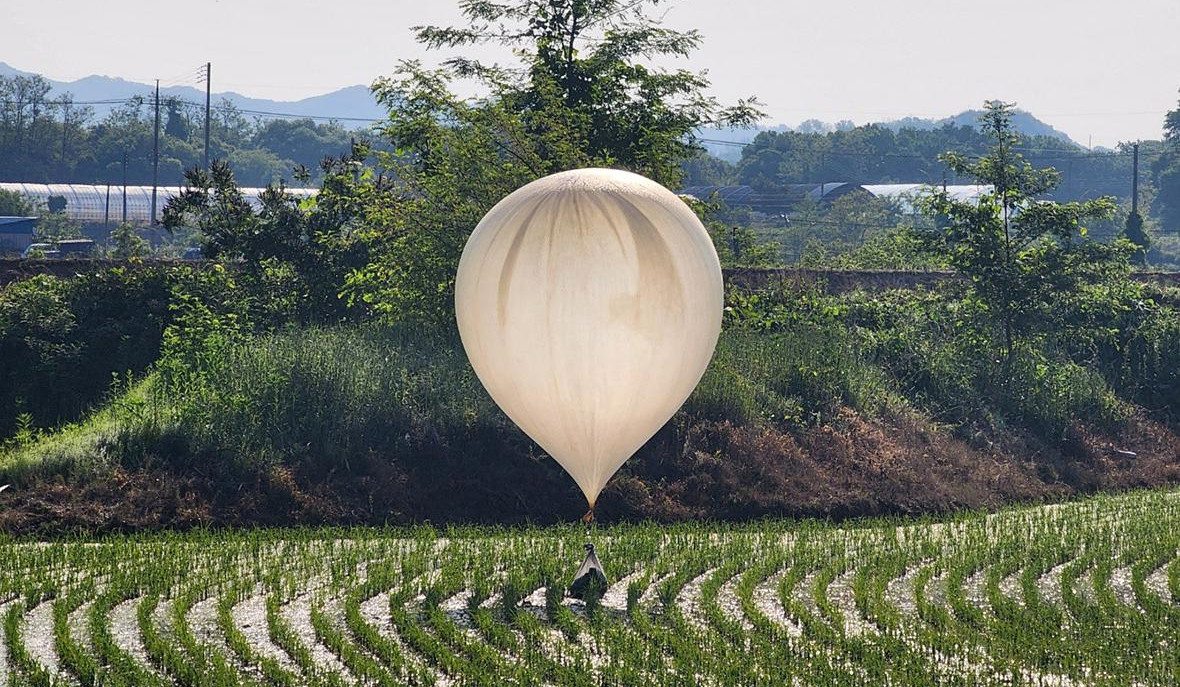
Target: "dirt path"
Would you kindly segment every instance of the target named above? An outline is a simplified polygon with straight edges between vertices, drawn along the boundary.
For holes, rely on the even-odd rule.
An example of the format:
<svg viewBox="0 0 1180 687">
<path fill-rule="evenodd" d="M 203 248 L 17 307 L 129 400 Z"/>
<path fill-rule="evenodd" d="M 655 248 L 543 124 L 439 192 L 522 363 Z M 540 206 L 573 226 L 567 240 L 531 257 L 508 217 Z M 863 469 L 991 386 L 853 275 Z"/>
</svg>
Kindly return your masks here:
<svg viewBox="0 0 1180 687">
<path fill-rule="evenodd" d="M 300 670 L 283 649 L 273 642 L 270 636 L 266 613 L 266 600 L 261 594 L 261 590 L 255 590 L 259 592 L 231 607 L 231 613 L 234 624 L 246 639 L 252 651 L 259 656 L 275 661 L 278 665 L 294 674 L 300 674 Z"/>
<path fill-rule="evenodd" d="M 36 606 L 24 616 L 21 628 L 21 637 L 31 658 L 53 677 L 68 684 L 73 683 L 63 676 L 60 659 L 54 647 L 52 606 L 53 600 L 46 600 Z"/>
<path fill-rule="evenodd" d="M 333 672 L 342 676 L 346 682 L 357 683 L 355 678 L 337 655 L 319 641 L 311 622 L 311 601 L 310 594 L 306 592 L 297 596 L 279 610 L 289 625 L 301 644 L 308 649 L 317 667 L 324 672 Z"/>
<path fill-rule="evenodd" d="M 160 675 L 152 664 L 145 648 L 138 624 L 137 611 L 141 600 L 140 596 L 122 601 L 113 607 L 109 616 L 110 624 L 109 630 L 116 647 L 130 656 L 139 664 L 140 668 L 152 674 Z"/>
</svg>

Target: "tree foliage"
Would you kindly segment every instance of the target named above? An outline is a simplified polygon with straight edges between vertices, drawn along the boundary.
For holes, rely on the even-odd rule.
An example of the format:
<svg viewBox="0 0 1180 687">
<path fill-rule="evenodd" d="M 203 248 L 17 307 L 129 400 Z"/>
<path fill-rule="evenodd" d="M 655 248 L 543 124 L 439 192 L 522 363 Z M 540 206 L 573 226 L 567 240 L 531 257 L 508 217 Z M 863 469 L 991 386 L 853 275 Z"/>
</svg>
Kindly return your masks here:
<svg viewBox="0 0 1180 687">
<path fill-rule="evenodd" d="M 685 69 L 662 70 L 645 63 L 659 57 L 687 58 L 700 46 L 700 32 L 669 30 L 648 14 L 664 0 L 513 0 L 509 2 L 462 0 L 459 4 L 468 24 L 462 27 L 416 26 L 417 39 L 429 49 L 452 48 L 494 43 L 513 49 L 521 58 L 519 66 L 508 69 L 460 56 L 444 63 L 452 76 L 477 78 L 487 89 L 490 99 L 503 101 L 506 110 L 517 115 L 541 157 L 559 168 L 591 165 L 624 167 L 675 188 L 681 179 L 680 164 L 701 149 L 695 138 L 697 129 L 706 124 L 733 125 L 749 124 L 759 116 L 753 98 L 726 109 L 705 92 L 709 83 L 703 74 Z"/>
<path fill-rule="evenodd" d="M 112 375 L 140 374 L 156 361 L 160 351 L 160 337 L 169 315 L 169 287 L 177 273 L 167 268 L 151 267 L 132 270 L 118 268 L 60 279 L 44 274 L 0 287 L 0 358 L 6 362 L 0 366 L 0 437 L 7 437 L 21 413 L 28 413 L 35 427 L 50 427 L 75 419 L 101 401 L 111 388 Z"/>
<path fill-rule="evenodd" d="M 352 232 L 372 187 L 355 178 L 352 171 L 364 153 L 360 147 L 353 154 L 323 161 L 324 184 L 315 198 L 300 200 L 276 185 L 269 186 L 260 196 L 257 210 L 245 199 L 227 162 L 215 161 L 208 172 L 195 168 L 186 173 L 187 187 L 164 206 L 163 225 L 171 231 L 183 226 L 196 228 L 202 236 L 204 256 L 217 260 L 239 262 L 257 297 L 272 311 L 267 319 L 277 322 L 284 317 L 308 320 L 331 320 L 339 318 L 347 306 L 338 296 L 347 274 L 365 264 L 366 248 L 353 239 Z"/>
<path fill-rule="evenodd" d="M 0 216 L 14 216 L 23 217 L 32 216 L 36 209 L 35 204 L 29 199 L 18 192 L 0 189 Z"/>
<path fill-rule="evenodd" d="M 1147 261 L 1147 255 L 1152 243 L 1150 236 L 1145 228 L 1142 215 L 1137 211 L 1133 211 L 1127 214 L 1122 236 L 1134 246 L 1133 261 L 1140 266 L 1145 265 Z"/>
<path fill-rule="evenodd" d="M 122 260 L 141 258 L 147 255 L 149 248 L 148 242 L 139 235 L 134 226 L 128 222 L 121 222 L 110 232 L 111 257 Z"/>
<path fill-rule="evenodd" d="M 1164 134 L 1165 150 L 1154 165 L 1155 186 L 1157 191 L 1153 205 L 1166 232 L 1180 233 L 1180 103 L 1177 108 L 1166 114 L 1164 125 Z"/>
<path fill-rule="evenodd" d="M 122 183 L 124 157 L 129 184 L 151 184 L 154 110 L 150 100 L 134 96 L 95 121 L 93 109 L 74 104 L 69 94 L 51 96 L 51 84 L 41 76 L 0 77 L 0 180 L 39 183 Z M 347 154 L 353 132 L 336 122 L 316 122 L 310 119 L 250 121 L 226 99 L 213 105 L 210 124 L 210 157 L 229 161 L 238 177 L 246 186 L 263 186 L 289 177 L 291 169 L 301 164 L 317 172 L 323 157 Z M 159 180 L 162 185 L 181 184 L 184 170 L 201 163 L 204 143 L 204 108 L 174 97 L 162 98 Z"/>
<path fill-rule="evenodd" d="M 452 279 L 465 240 L 483 214 L 508 193 L 534 179 L 561 170 L 594 166 L 626 168 L 677 189 L 684 161 L 699 153 L 695 131 L 704 124 L 745 124 L 759 116 L 753 99 L 725 108 L 705 93 L 708 83 L 703 74 L 683 69 L 663 70 L 648 64 L 653 58 L 689 56 L 701 42 L 698 32 L 666 29 L 649 13 L 661 0 L 514 0 L 510 2 L 463 0 L 458 4 L 468 23 L 460 27 L 416 26 L 417 40 L 430 49 L 462 48 L 489 43 L 511 48 L 519 61 L 509 66 L 489 64 L 463 56 L 451 57 L 438 69 L 427 69 L 417 62 L 404 62 L 393 76 L 377 81 L 373 90 L 391 114 L 380 130 L 395 151 L 379 157 L 394 182 L 374 195 L 375 202 L 366 208 L 366 240 L 375 246 L 378 258 L 351 276 L 345 290 L 353 301 L 364 301 L 389 317 L 450 321 Z M 455 95 L 451 86 L 458 79 L 474 80 L 483 91 L 471 100 Z"/>
<path fill-rule="evenodd" d="M 833 131 L 763 131 L 745 147 L 727 183 L 750 185 L 765 191 L 775 191 L 788 184 L 848 181 L 864 184 L 901 183 L 970 183 L 959 176 L 939 158 L 946 152 L 952 150 L 974 155 L 984 155 L 992 144 L 989 135 L 975 126 L 948 124 L 932 129 L 902 127 L 895 130 L 880 124 L 870 124 Z M 1102 195 L 1126 195 L 1131 163 L 1128 145 L 1107 153 L 1091 152 L 1071 142 L 1054 137 L 1020 135 L 1018 146 L 1033 166 L 1063 165 L 1067 172 L 1061 185 L 1047 194 L 1057 200 L 1096 197 Z"/>
<path fill-rule="evenodd" d="M 1106 276 L 1112 270 L 1126 272 L 1127 242 L 1105 244 L 1087 239 L 1086 221 L 1111 215 L 1115 206 L 1109 197 L 1083 202 L 1059 203 L 1041 200 L 1041 196 L 1053 189 L 1060 177 L 1055 169 L 1036 169 L 1013 149 L 1018 141 L 1010 126 L 1011 105 L 991 100 L 982 119 L 982 127 L 994 142 L 988 154 L 978 158 L 950 152 L 941 158 L 956 173 L 990 185 L 992 190 L 973 202 L 956 200 L 941 190 L 922 202 L 925 212 L 936 219 L 936 227 L 923 234 L 930 247 L 944 254 L 950 266 L 969 280 L 969 295 L 978 311 L 999 332 L 997 357 L 1010 360 L 1017 342 L 1058 320 L 1060 300 L 1078 292 L 1084 284 Z"/>
</svg>

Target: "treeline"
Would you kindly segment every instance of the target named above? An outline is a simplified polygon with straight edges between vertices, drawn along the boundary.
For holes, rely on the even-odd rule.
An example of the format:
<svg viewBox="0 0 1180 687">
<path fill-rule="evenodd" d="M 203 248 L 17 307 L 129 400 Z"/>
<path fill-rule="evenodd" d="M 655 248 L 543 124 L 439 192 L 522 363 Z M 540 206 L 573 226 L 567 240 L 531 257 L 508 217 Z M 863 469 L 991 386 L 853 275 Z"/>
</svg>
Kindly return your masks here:
<svg viewBox="0 0 1180 687">
<path fill-rule="evenodd" d="M 877 123 L 828 132 L 764 131 L 742 149 L 740 160 L 734 165 L 715 158 L 699 158 L 688 165 L 690 184 L 713 185 L 743 184 L 770 192 L 787 184 L 846 181 L 863 184 L 905 183 L 973 183 L 957 177 L 939 158 L 949 150 L 976 156 L 986 154 L 991 142 L 977 127 L 949 124 L 933 129 L 902 128 L 895 130 Z M 1057 168 L 1062 174 L 1062 184 L 1049 195 L 1055 199 L 1084 199 L 1109 195 L 1121 198 L 1129 197 L 1133 162 L 1130 144 L 1120 144 L 1117 150 L 1092 152 L 1059 138 L 1044 135 L 1028 136 L 1019 136 L 1018 149 L 1033 166 Z M 1141 165 L 1149 181 L 1151 165 L 1166 148 L 1159 140 L 1141 143 Z"/>
<path fill-rule="evenodd" d="M 845 181 L 863 184 L 909 183 L 970 184 L 975 180 L 956 174 L 944 161 L 947 151 L 974 158 L 986 155 L 994 142 L 977 127 L 948 124 L 935 129 L 899 128 L 872 124 L 829 131 L 764 131 L 743 148 L 736 165 L 701 152 L 684 163 L 687 185 L 748 185 L 770 194 L 790 184 Z M 1010 144 L 1034 168 L 1054 168 L 1060 181 L 1041 198 L 1059 201 L 1086 200 L 1109 196 L 1119 201 L 1112 216 L 1092 222 L 1091 235 L 1107 240 L 1122 233 L 1132 209 L 1133 143 L 1121 143 L 1115 151 L 1090 152 L 1070 142 L 1052 136 L 1015 134 Z M 1180 261 L 1180 106 L 1165 115 L 1163 140 L 1139 141 L 1139 210 L 1148 245 L 1147 262 L 1172 270 Z M 761 232 L 784 247 L 783 258 L 790 262 L 800 259 L 808 243 L 829 255 L 857 247 L 864 238 L 899 218 L 881 203 L 858 201 L 844 203 L 857 208 L 816 207 L 802 202 L 791 212 L 789 227 L 760 227 Z M 732 224 L 758 226 L 759 220 L 732 208 L 725 218 Z M 903 260 L 891 267 L 909 267 Z M 882 267 L 873 260 L 867 267 Z"/>
<path fill-rule="evenodd" d="M 152 184 L 154 105 L 151 99 L 136 97 L 120 103 L 105 116 L 96 120 L 93 107 L 75 103 L 69 94 L 50 97 L 51 84 L 40 76 L 0 77 L 0 181 L 43 183 L 122 183 L 125 160 L 127 184 Z M 356 133 L 335 122 L 322 123 L 307 119 L 249 119 L 224 98 L 211 109 L 209 158 L 227 160 L 242 185 L 261 186 L 283 180 L 292 182 L 295 168 L 305 167 L 315 177 L 321 159 L 346 153 Z M 161 97 L 159 184 L 181 185 L 184 170 L 201 164 L 204 151 L 204 110 L 179 99 Z"/>
</svg>

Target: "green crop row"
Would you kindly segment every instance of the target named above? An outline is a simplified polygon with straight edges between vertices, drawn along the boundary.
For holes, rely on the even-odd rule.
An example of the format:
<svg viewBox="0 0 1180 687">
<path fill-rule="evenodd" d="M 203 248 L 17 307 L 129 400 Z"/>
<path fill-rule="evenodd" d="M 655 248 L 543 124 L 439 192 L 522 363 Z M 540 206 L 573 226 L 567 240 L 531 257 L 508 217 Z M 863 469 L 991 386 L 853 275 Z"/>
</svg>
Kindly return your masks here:
<svg viewBox="0 0 1180 687">
<path fill-rule="evenodd" d="M 564 596 L 585 535 L 578 528 L 316 529 L 161 534 L 52 542 L 0 542 L 0 615 L 3 619 L 0 685 L 577 685 L 1040 685 L 1180 684 L 1180 492 L 1142 492 L 1071 503 L 956 516 L 943 521 L 865 520 L 836 525 L 809 521 L 602 527 L 591 534 L 613 580 L 605 594 L 581 601 Z"/>
</svg>

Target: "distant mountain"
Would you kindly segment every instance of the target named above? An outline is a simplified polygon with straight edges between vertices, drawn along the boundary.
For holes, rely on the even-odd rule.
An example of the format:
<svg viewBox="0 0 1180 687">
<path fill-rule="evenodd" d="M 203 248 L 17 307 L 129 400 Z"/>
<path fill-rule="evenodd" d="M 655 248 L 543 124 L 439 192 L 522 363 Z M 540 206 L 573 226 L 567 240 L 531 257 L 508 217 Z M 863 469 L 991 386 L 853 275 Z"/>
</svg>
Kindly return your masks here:
<svg viewBox="0 0 1180 687">
<path fill-rule="evenodd" d="M 305 116 L 342 119 L 341 123 L 350 126 L 363 126 L 365 122 L 345 120 L 352 119 L 374 120 L 382 118 L 385 114 L 365 85 L 355 85 L 324 94 L 295 101 L 280 101 L 251 97 L 233 92 L 213 92 L 212 99 L 214 106 L 224 98 L 248 115 L 260 113 L 279 113 Z M 154 85 L 133 82 L 114 77 L 93 75 L 71 82 L 63 82 L 47 79 L 52 87 L 51 95 L 56 96 L 69 92 L 77 102 L 123 100 L 137 96 L 151 96 L 154 92 Z M 161 88 L 161 95 L 203 104 L 205 99 L 205 90 L 187 87 Z M 34 75 L 0 62 L 0 76 Z M 116 106 L 106 104 L 92 105 L 96 118 L 101 118 Z M 216 88 L 216 69 L 213 81 Z"/>
<path fill-rule="evenodd" d="M 276 113 L 341 119 L 343 124 L 361 126 L 365 122 L 347 121 L 351 119 L 372 120 L 384 118 L 386 112 L 377 104 L 367 86 L 355 85 L 324 94 L 295 101 L 278 101 L 251 97 L 233 92 L 213 92 L 214 105 L 224 98 L 249 115 L 260 113 Z M 70 82 L 49 80 L 54 96 L 69 92 L 78 102 L 116 100 L 123 100 L 136 96 L 151 96 L 155 86 L 125 80 L 120 78 L 94 75 Z M 741 144 L 750 142 L 759 132 L 769 130 L 793 130 L 811 133 L 821 133 L 849 128 L 854 125 L 847 120 L 832 124 L 810 118 L 796 127 L 779 124 L 743 130 L 702 129 L 703 137 L 719 143 L 704 143 L 711 154 L 734 162 L 740 158 Z M 948 124 L 976 126 L 982 111 L 968 110 L 940 120 L 910 117 L 878 123 L 895 131 L 902 128 L 933 129 Z M 1077 144 L 1064 133 L 1025 111 L 1017 110 L 1013 116 L 1013 124 L 1018 132 L 1029 136 L 1046 135 Z M 203 104 L 205 95 L 203 90 L 190 87 L 161 88 L 161 94 Z M 0 62 L 0 76 L 34 75 Z M 115 106 L 111 105 L 92 105 L 96 118 L 101 118 Z"/>
<path fill-rule="evenodd" d="M 957 126 L 977 126 L 983 110 L 967 110 L 956 115 L 936 120 L 911 117 L 879 123 L 895 131 L 904 128 L 927 130 L 939 128 L 947 124 L 953 124 Z M 1046 123 L 1025 110 L 1015 110 L 1012 114 L 1012 124 L 1017 132 L 1026 136 L 1046 136 L 1058 139 L 1081 146 L 1063 132 Z"/>
<path fill-rule="evenodd" d="M 852 128 L 852 123 L 846 120 L 833 124 L 810 118 L 794 128 L 784 124 L 759 126 L 749 129 L 727 129 L 705 128 L 699 132 L 704 140 L 703 144 L 709 153 L 719 158 L 734 162 L 740 159 L 742 145 L 753 141 L 757 134 L 766 131 L 799 131 L 805 133 L 825 133 Z M 948 124 L 976 127 L 983 112 L 979 110 L 968 110 L 955 115 L 939 119 L 910 117 L 874 123 L 895 131 L 905 128 L 931 130 Z M 1015 110 L 1012 117 L 1013 126 L 1017 132 L 1026 136 L 1048 136 L 1080 146 L 1066 134 L 1039 119 L 1027 111 Z"/>
</svg>

